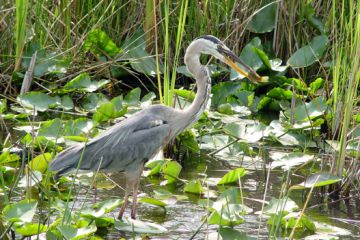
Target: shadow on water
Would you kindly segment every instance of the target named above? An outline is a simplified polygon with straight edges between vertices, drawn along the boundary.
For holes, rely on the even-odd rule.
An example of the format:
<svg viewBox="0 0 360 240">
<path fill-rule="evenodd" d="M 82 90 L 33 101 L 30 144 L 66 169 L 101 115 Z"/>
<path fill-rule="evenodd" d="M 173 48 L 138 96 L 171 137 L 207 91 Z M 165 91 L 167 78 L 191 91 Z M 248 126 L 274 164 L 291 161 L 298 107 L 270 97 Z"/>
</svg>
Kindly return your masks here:
<svg viewBox="0 0 360 240">
<path fill-rule="evenodd" d="M 161 208 L 142 203 L 138 204 L 138 218 L 143 221 L 156 223 L 168 229 L 167 233 L 162 235 L 156 236 L 155 239 L 189 239 L 200 225 L 207 213 L 205 209 L 199 206 L 198 201 L 202 198 L 193 194 L 184 194 L 182 185 L 176 184 L 168 186 L 160 186 L 161 179 L 155 178 L 148 178 L 142 180 L 141 189 L 141 194 L 153 195 L 153 190 L 164 189 L 175 195 L 185 195 L 187 199 L 178 201 L 174 204 L 170 204 L 166 207 L 166 211 Z M 347 236 L 340 236 L 339 239 L 360 239 L 360 199 L 349 199 L 340 201 L 336 203 L 330 203 L 318 198 L 313 194 L 307 208 L 306 213 L 311 219 L 325 223 L 351 231 L 353 235 Z M 259 215 L 255 213 L 262 209 L 262 203 L 255 200 L 262 200 L 264 196 L 267 173 L 262 169 L 252 170 L 242 180 L 242 189 L 244 196 L 244 204 L 253 209 L 253 213 L 245 215 L 245 222 L 235 227 L 239 231 L 244 233 L 257 239 L 268 239 L 270 227 L 267 226 L 265 218 L 260 222 Z M 192 155 L 182 163 L 183 167 L 180 177 L 184 179 L 195 179 L 202 177 L 206 174 L 208 178 L 221 178 L 229 169 L 229 163 L 224 161 L 204 156 Z M 269 180 L 267 194 L 265 200 L 269 201 L 272 197 L 279 198 L 282 183 L 283 171 L 278 171 L 272 170 Z M 116 197 L 123 196 L 124 192 L 120 188 L 116 187 L 110 190 L 97 189 L 97 201 L 105 200 L 111 197 Z M 194 239 L 206 239 L 207 234 L 216 234 L 218 227 L 217 225 L 208 225 L 204 224 L 199 232 Z M 114 229 L 100 232 L 103 237 L 110 238 L 118 238 L 122 236 L 131 237 L 131 233 L 120 232 Z M 306 194 L 302 191 L 294 191 L 289 196 L 302 208 Z M 110 177 L 121 186 L 124 186 L 124 177 L 120 174 L 115 174 Z M 309 234 L 304 232 L 296 234 L 296 238 L 301 238 Z M 219 189 L 216 187 L 212 187 L 214 190 L 221 191 L 225 188 L 219 185 Z M 301 182 L 301 179 L 292 178 L 293 183 Z M 93 204 L 94 200 L 90 198 L 79 201 L 89 201 Z M 115 210 L 110 216 L 116 217 L 117 213 Z M 285 235 L 289 235 L 292 230 L 289 230 Z M 127 217 L 130 212 L 126 212 Z"/>
</svg>

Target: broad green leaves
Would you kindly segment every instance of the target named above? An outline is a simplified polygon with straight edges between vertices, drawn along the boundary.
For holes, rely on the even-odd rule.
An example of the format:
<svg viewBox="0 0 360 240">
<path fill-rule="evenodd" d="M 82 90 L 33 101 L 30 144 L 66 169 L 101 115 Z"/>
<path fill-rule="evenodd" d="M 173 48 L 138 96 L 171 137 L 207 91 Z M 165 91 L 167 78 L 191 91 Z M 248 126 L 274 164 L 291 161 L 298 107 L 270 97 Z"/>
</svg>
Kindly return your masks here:
<svg viewBox="0 0 360 240">
<path fill-rule="evenodd" d="M 59 97 L 58 96 L 54 97 L 52 97 L 44 93 L 38 92 L 28 92 L 17 97 L 17 101 L 24 107 L 27 108 L 34 109 L 41 112 L 45 111 L 51 107 L 52 107 L 61 103 L 61 101 Z"/>
<path fill-rule="evenodd" d="M 294 120 L 299 122 L 303 121 L 307 121 L 323 115 L 327 108 L 328 107 L 324 99 L 320 97 L 318 97 L 307 103 L 298 105 L 294 110 Z M 290 118 L 291 114 L 291 110 L 290 109 L 286 111 L 285 112 L 285 116 L 289 118 Z"/>
<path fill-rule="evenodd" d="M 288 59 L 287 64 L 294 68 L 306 67 L 309 66 L 318 60 L 323 54 L 327 48 L 328 43 L 328 39 L 326 36 L 322 35 L 314 38 L 310 43 L 310 44 L 303 47 L 299 49 Z"/>
<path fill-rule="evenodd" d="M 155 76 L 157 71 L 156 63 L 155 58 L 151 55 L 145 50 L 146 42 L 145 36 L 144 32 L 139 30 L 133 34 L 130 38 L 126 40 L 122 48 L 124 49 L 125 55 L 120 57 L 124 59 L 131 61 L 130 62 L 131 67 L 138 72 L 142 73 L 146 75 Z M 162 65 L 159 69 L 163 69 Z"/>
<path fill-rule="evenodd" d="M 110 82 L 108 80 L 92 81 L 90 77 L 87 73 L 82 73 L 67 83 L 65 84 L 64 89 L 78 91 L 93 92 Z"/>
<path fill-rule="evenodd" d="M 326 172 L 324 172 L 320 173 L 314 174 L 310 176 L 303 182 L 299 184 L 292 186 L 291 189 L 303 189 L 316 187 L 320 187 L 330 185 L 335 183 L 341 181 L 341 177 L 340 179 L 339 177 Z"/>
<path fill-rule="evenodd" d="M 200 180 L 193 180 L 188 182 L 187 182 L 184 188 L 184 192 L 189 193 L 197 194 L 201 194 L 202 190 Z"/>
<path fill-rule="evenodd" d="M 111 57 L 115 56 L 123 50 L 119 49 L 116 45 L 110 38 L 106 33 L 99 29 L 94 29 L 89 32 L 84 44 L 84 49 L 91 52 L 96 55 L 101 55 L 106 54 Z"/>
<path fill-rule="evenodd" d="M 86 208 L 82 209 L 81 214 L 82 216 L 95 219 L 96 218 L 102 217 L 105 214 L 111 211 L 117 207 L 122 203 L 122 200 L 118 199 L 110 199 L 95 204 L 92 206 L 84 207 Z"/>
<path fill-rule="evenodd" d="M 174 161 L 168 161 L 162 166 L 161 170 L 166 180 L 165 184 L 168 184 L 173 183 L 178 180 L 178 177 L 180 173 L 182 168 L 180 164 L 178 162 Z"/>
<path fill-rule="evenodd" d="M 35 200 L 22 200 L 22 201 L 5 206 L 2 212 L 2 214 L 4 218 L 7 222 L 31 222 L 34 216 L 36 211 L 37 203 Z"/>
<path fill-rule="evenodd" d="M 219 182 L 217 183 L 218 185 L 225 184 L 233 183 L 238 181 L 241 177 L 245 176 L 246 172 L 247 171 L 243 168 L 236 168 L 238 169 L 231 170 L 223 176 Z"/>
<path fill-rule="evenodd" d="M 264 7 L 253 16 L 247 27 L 248 30 L 255 33 L 263 33 L 272 31 L 275 28 L 276 20 L 277 3 L 274 3 L 266 5 Z"/>
<path fill-rule="evenodd" d="M 73 240 L 81 239 L 92 234 L 96 232 L 97 228 L 95 225 L 91 225 L 78 228 L 76 226 L 72 225 L 60 225 L 62 226 L 58 226 L 57 228 L 65 239 L 70 240 L 70 239 Z"/>
<path fill-rule="evenodd" d="M 139 220 L 135 220 L 128 218 L 124 220 L 126 221 L 116 221 L 115 224 L 115 229 L 119 230 L 120 231 L 132 232 L 141 233 L 146 233 L 159 234 L 164 233 L 168 231 L 167 229 L 157 224 L 148 222 L 144 222 Z"/>
</svg>

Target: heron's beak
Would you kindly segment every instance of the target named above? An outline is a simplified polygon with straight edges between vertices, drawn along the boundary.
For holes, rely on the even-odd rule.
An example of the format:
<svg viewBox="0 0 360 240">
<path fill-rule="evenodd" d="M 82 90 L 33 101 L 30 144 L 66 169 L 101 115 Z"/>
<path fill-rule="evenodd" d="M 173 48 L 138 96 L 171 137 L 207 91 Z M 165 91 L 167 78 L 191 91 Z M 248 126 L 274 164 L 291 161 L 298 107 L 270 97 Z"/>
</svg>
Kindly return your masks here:
<svg viewBox="0 0 360 240">
<path fill-rule="evenodd" d="M 268 82 L 268 77 L 262 77 L 257 74 L 256 71 L 249 66 L 245 63 L 231 51 L 221 48 L 221 53 L 224 55 L 225 59 L 225 63 L 242 75 L 246 77 L 250 80 L 256 83 L 259 83 Z"/>
</svg>

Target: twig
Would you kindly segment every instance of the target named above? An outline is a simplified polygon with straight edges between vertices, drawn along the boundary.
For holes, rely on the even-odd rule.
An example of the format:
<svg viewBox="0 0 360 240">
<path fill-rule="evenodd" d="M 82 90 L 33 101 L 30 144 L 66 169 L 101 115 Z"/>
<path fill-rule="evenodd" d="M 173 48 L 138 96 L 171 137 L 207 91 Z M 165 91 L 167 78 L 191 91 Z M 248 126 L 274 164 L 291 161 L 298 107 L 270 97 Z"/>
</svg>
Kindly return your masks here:
<svg viewBox="0 0 360 240">
<path fill-rule="evenodd" d="M 20 94 L 23 94 L 29 91 L 33 77 L 33 73 L 35 66 L 37 55 L 37 51 L 35 51 L 35 52 L 32 56 L 28 69 L 25 74 L 22 85 L 21 89 Z"/>
</svg>

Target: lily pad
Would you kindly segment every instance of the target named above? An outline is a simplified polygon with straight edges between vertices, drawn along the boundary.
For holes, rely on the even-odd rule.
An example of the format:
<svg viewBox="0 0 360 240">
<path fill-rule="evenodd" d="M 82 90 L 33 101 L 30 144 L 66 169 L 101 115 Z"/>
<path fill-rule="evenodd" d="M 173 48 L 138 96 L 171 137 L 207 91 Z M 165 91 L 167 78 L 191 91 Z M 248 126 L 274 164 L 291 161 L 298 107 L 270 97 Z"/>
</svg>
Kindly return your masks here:
<svg viewBox="0 0 360 240">
<path fill-rule="evenodd" d="M 164 175 L 164 176 L 167 180 L 166 184 L 168 184 L 176 182 L 180 173 L 182 168 L 180 164 L 178 162 L 174 161 L 168 161 L 162 166 L 161 171 Z"/>
<path fill-rule="evenodd" d="M 39 223 L 26 223 L 20 226 L 21 227 L 16 227 L 15 230 L 18 233 L 24 236 L 31 236 L 39 234 L 44 232 L 47 230 L 47 226 L 44 225 Z"/>
<path fill-rule="evenodd" d="M 219 185 L 223 184 L 227 184 L 237 182 L 239 179 L 240 178 L 246 175 L 247 171 L 243 168 L 236 168 L 238 169 L 231 170 L 223 176 L 217 184 Z"/>
<path fill-rule="evenodd" d="M 247 234 L 245 233 L 243 233 L 233 228 L 227 227 L 222 227 L 219 229 L 219 233 L 220 235 L 222 240 L 255 240 L 258 238 L 247 236 Z"/>
<path fill-rule="evenodd" d="M 310 102 L 296 106 L 294 110 L 294 120 L 297 121 L 304 121 L 313 119 L 320 116 L 324 114 L 327 108 L 327 106 L 326 101 L 321 97 L 319 97 L 314 99 Z M 284 112 L 284 113 L 287 118 L 290 118 L 291 114 L 291 110 L 290 109 Z"/>
<path fill-rule="evenodd" d="M 243 49 L 240 55 L 240 59 L 244 61 L 244 62 L 255 70 L 259 69 L 263 66 L 263 62 L 262 60 L 255 51 L 253 47 L 261 49 L 261 42 L 260 38 L 256 37 L 250 41 Z M 230 75 L 230 79 L 232 80 L 241 79 L 245 77 L 233 69 L 231 69 Z"/>
<path fill-rule="evenodd" d="M 94 54 L 97 55 L 103 55 L 104 53 L 111 57 L 115 56 L 122 51 L 121 48 L 117 47 L 116 45 L 110 38 L 106 33 L 99 29 L 92 29 L 89 33 L 85 40 L 84 47 L 85 50 L 90 51 Z"/>
<path fill-rule="evenodd" d="M 184 192 L 189 193 L 197 194 L 201 194 L 202 190 L 200 180 L 194 180 L 190 181 L 186 183 L 184 188 Z"/>
<path fill-rule="evenodd" d="M 298 209 L 299 208 L 297 204 L 292 200 L 289 198 L 284 198 L 280 199 L 272 198 L 269 203 L 264 209 L 264 214 L 269 215 L 278 214 L 282 212 L 285 213 L 289 213 L 294 211 Z"/>
<path fill-rule="evenodd" d="M 309 66 L 315 62 L 320 58 L 321 58 L 327 47 L 329 41 L 326 35 L 321 35 L 313 38 L 309 45 L 307 45 L 299 49 L 294 53 L 293 53 L 289 59 L 288 58 L 287 65 L 288 65 L 294 68 L 306 67 Z"/>
<path fill-rule="evenodd" d="M 304 189 L 316 187 L 320 187 L 330 185 L 335 183 L 341 181 L 341 177 L 340 179 L 339 177 L 326 172 L 322 172 L 322 173 L 313 174 L 310 176 L 303 182 L 299 184 L 293 186 L 289 189 Z"/>
<path fill-rule="evenodd" d="M 76 77 L 65 84 L 64 89 L 73 90 L 78 90 L 88 92 L 93 92 L 100 88 L 110 82 L 108 81 L 110 80 L 105 80 L 105 79 L 97 81 L 92 81 L 90 77 L 87 73 L 81 73 Z"/>
<path fill-rule="evenodd" d="M 120 56 L 120 58 L 125 60 L 129 60 L 132 68 L 136 71 L 142 73 L 146 75 L 155 76 L 157 72 L 157 65 L 156 60 L 154 56 L 149 54 L 146 50 L 146 41 L 145 34 L 142 30 L 138 30 L 129 38 L 125 42 L 122 48 L 124 49 L 124 55 Z M 160 71 L 162 71 L 163 67 L 161 64 L 159 67 Z"/>
<path fill-rule="evenodd" d="M 48 163 L 52 160 L 52 154 L 50 153 L 43 153 L 45 154 L 41 154 L 32 159 L 28 164 L 28 165 L 31 170 L 36 170 L 44 174 L 48 167 Z"/>
<path fill-rule="evenodd" d="M 277 167 L 283 167 L 281 168 L 285 170 L 289 170 L 292 168 L 313 160 L 315 156 L 306 154 L 299 152 L 283 153 L 285 152 L 271 152 L 270 154 L 270 158 L 274 160 L 271 164 L 271 168 L 273 169 Z"/>
<path fill-rule="evenodd" d="M 139 198 L 138 202 L 145 203 L 155 206 L 161 207 L 162 208 L 166 208 L 164 207 L 168 205 L 164 202 L 160 200 L 154 198 L 146 197 L 142 197 L 140 198 Z"/>
<path fill-rule="evenodd" d="M 115 224 L 115 229 L 122 231 L 140 233 L 145 233 L 158 234 L 165 233 L 169 230 L 157 224 L 148 222 L 144 222 L 139 220 L 135 220 L 128 218 L 127 218 L 123 221 L 116 221 Z"/>
<path fill-rule="evenodd" d="M 61 100 L 58 96 L 54 97 L 52 97 L 44 93 L 38 92 L 28 92 L 26 93 L 21 95 L 17 97 L 17 101 L 24 107 L 27 108 L 34 109 L 37 111 L 43 112 L 54 106 L 61 104 Z"/>
<path fill-rule="evenodd" d="M 57 228 L 63 236 L 65 239 L 70 240 L 70 239 L 73 240 L 81 239 L 94 233 L 97 231 L 97 227 L 94 225 L 89 225 L 84 227 L 78 228 L 76 226 L 72 225 L 60 225 L 62 226 L 58 226 Z"/>
<path fill-rule="evenodd" d="M 8 204 L 10 205 L 5 206 L 2 212 L 3 218 L 4 216 L 5 221 L 10 222 L 31 222 L 34 216 L 36 211 L 37 203 L 35 200 L 23 200 L 16 203 Z"/>
<path fill-rule="evenodd" d="M 253 16 L 249 23 L 247 27 L 248 30 L 255 33 L 264 33 L 272 31 L 275 27 L 276 21 L 277 3 L 273 3 L 265 6 Z"/>
<path fill-rule="evenodd" d="M 112 210 L 121 205 L 122 201 L 123 200 L 117 199 L 110 199 L 94 204 L 93 206 L 89 206 L 81 210 L 81 215 L 85 217 L 92 218 L 97 218 L 101 217 L 105 214 L 112 211 Z"/>
</svg>

